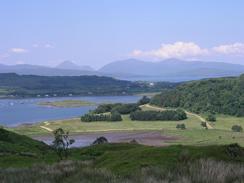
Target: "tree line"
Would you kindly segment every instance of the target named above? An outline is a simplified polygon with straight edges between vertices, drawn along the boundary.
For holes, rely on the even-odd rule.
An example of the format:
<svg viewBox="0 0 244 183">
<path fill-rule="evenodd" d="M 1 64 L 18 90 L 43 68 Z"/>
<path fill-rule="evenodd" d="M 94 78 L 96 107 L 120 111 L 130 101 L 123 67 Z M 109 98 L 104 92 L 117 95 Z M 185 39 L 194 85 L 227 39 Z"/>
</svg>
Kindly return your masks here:
<svg viewBox="0 0 244 183">
<path fill-rule="evenodd" d="M 120 113 L 116 112 L 118 111 L 114 111 L 112 112 L 110 113 L 112 114 L 97 114 L 89 113 L 82 116 L 81 117 L 81 121 L 84 122 L 88 122 L 103 121 L 122 121 L 122 117 L 121 117 Z"/>
<path fill-rule="evenodd" d="M 183 110 L 179 109 L 175 110 L 171 110 L 159 111 L 136 111 L 131 113 L 130 116 L 131 120 L 146 121 L 177 121 L 187 119 L 187 115 L 186 114 Z"/>
</svg>

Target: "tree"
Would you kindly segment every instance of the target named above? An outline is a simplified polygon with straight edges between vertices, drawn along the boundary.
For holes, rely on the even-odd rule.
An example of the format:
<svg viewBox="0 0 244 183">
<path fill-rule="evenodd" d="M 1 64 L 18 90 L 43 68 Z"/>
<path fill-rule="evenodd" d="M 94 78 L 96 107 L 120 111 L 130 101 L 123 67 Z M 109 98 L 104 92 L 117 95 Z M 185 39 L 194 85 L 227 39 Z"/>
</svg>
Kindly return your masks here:
<svg viewBox="0 0 244 183">
<path fill-rule="evenodd" d="M 62 128 L 59 128 L 57 129 L 52 133 L 54 133 L 54 137 L 53 146 L 55 148 L 58 155 L 61 160 L 68 157 L 68 150 L 70 146 L 71 145 L 76 141 L 73 139 L 69 139 L 69 134 L 68 130 L 66 133 Z"/>
<path fill-rule="evenodd" d="M 207 121 L 214 122 L 216 121 L 216 117 L 212 114 L 209 114 L 206 119 Z"/>
<path fill-rule="evenodd" d="M 177 124 L 176 127 L 178 129 L 185 130 L 186 128 L 185 124 L 183 123 L 181 124 Z"/>
<path fill-rule="evenodd" d="M 138 105 L 142 105 L 147 104 L 150 102 L 150 98 L 146 96 L 144 96 L 138 101 Z"/>
<path fill-rule="evenodd" d="M 231 129 L 233 130 L 231 131 L 238 132 L 242 132 L 243 131 L 242 126 L 238 125 L 233 125 Z"/>
<path fill-rule="evenodd" d="M 105 137 L 101 136 L 102 137 L 99 137 L 92 143 L 93 145 L 104 144 L 108 143 L 108 141 Z"/>
<path fill-rule="evenodd" d="M 111 121 L 122 121 L 122 118 L 119 112 L 117 111 L 112 111 L 111 114 Z"/>
</svg>

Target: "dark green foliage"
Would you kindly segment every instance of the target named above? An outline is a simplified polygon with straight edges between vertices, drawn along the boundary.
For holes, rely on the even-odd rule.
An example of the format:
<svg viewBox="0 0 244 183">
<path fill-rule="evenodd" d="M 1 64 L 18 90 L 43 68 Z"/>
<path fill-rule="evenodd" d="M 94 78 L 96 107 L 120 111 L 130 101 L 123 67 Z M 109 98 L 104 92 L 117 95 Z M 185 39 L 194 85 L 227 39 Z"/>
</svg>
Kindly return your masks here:
<svg viewBox="0 0 244 183">
<path fill-rule="evenodd" d="M 97 107 L 93 112 L 93 113 L 98 114 L 109 112 L 116 111 L 120 113 L 121 114 L 128 114 L 137 110 L 141 110 L 140 109 L 137 103 L 128 104 L 117 103 L 113 104 L 102 104 Z"/>
<path fill-rule="evenodd" d="M 238 125 L 233 125 L 231 129 L 233 130 L 231 131 L 238 132 L 242 132 L 243 130 L 242 126 Z"/>
<path fill-rule="evenodd" d="M 104 144 L 108 143 L 108 141 L 105 137 L 101 136 L 103 137 L 99 137 L 91 144 L 95 145 L 100 144 Z"/>
<path fill-rule="evenodd" d="M 141 109 L 139 107 L 137 104 L 120 104 L 116 106 L 111 110 L 115 110 L 117 111 L 121 114 L 130 114 L 130 113 Z"/>
<path fill-rule="evenodd" d="M 57 154 L 58 155 L 60 159 L 67 158 L 69 153 L 68 150 L 70 146 L 71 145 L 76 141 L 73 139 L 69 139 L 69 132 L 65 132 L 62 128 L 59 128 L 54 131 L 54 137 L 53 146 L 56 150 Z"/>
<path fill-rule="evenodd" d="M 176 127 L 178 129 L 185 130 L 186 128 L 185 124 L 183 123 L 181 124 L 177 124 Z"/>
<path fill-rule="evenodd" d="M 181 85 L 174 89 L 165 91 L 158 95 L 152 98 L 151 103 L 155 105 L 166 107 L 181 107 L 189 110 L 196 113 L 219 113 L 231 115 L 244 116 L 244 74 L 239 77 L 234 77 L 214 79 L 210 79 L 198 81 L 189 82 Z"/>
<path fill-rule="evenodd" d="M 93 113 L 83 115 L 82 117 L 81 115 L 81 121 L 84 122 L 88 122 L 103 121 L 122 121 L 122 117 L 121 116 L 117 111 L 113 111 L 113 112 L 110 113 L 112 114 L 91 114 Z"/>
<path fill-rule="evenodd" d="M 205 128 L 207 128 L 207 123 L 205 122 L 201 122 L 201 126 Z"/>
<path fill-rule="evenodd" d="M 216 145 L 208 146 L 188 146 L 176 145 L 165 147 L 154 147 L 146 146 L 135 144 L 102 144 L 104 145 L 94 146 L 83 148 L 81 153 L 83 157 L 89 157 L 94 160 L 98 167 L 107 167 L 114 172 L 121 174 L 130 174 L 143 167 L 148 167 L 157 165 L 161 168 L 175 168 L 178 170 L 179 167 L 183 167 L 186 165 L 181 161 L 185 161 L 191 164 L 198 159 L 207 158 L 226 161 L 233 160 L 226 152 L 226 146 L 220 146 Z M 242 162 L 244 161 L 244 157 L 240 157 L 237 161 Z"/>
<path fill-rule="evenodd" d="M 23 153 L 40 153 L 51 150 L 51 148 L 45 144 L 45 143 L 34 140 L 26 136 L 17 134 L 6 130 L 2 128 L 0 128 L 0 153 L 9 153 L 13 154 L 17 153 L 18 154 Z"/>
<path fill-rule="evenodd" d="M 235 143 L 236 144 L 231 144 L 226 147 L 226 151 L 229 156 L 234 158 L 243 156 L 244 155 L 244 151 L 243 150 L 240 146 L 239 144 Z"/>
<path fill-rule="evenodd" d="M 122 121 L 122 118 L 119 112 L 115 111 L 112 111 L 111 114 L 111 121 Z"/>
<path fill-rule="evenodd" d="M 216 122 L 216 118 L 215 115 L 211 114 L 209 114 L 206 119 L 208 121 L 212 122 Z"/>
<path fill-rule="evenodd" d="M 136 111 L 131 113 L 130 116 L 131 120 L 149 121 L 176 121 L 183 120 L 187 118 L 187 116 L 183 110 L 166 110 L 164 111 Z"/>
<path fill-rule="evenodd" d="M 150 98 L 146 96 L 144 96 L 138 101 L 138 105 L 142 105 L 147 104 L 150 102 Z"/>
<path fill-rule="evenodd" d="M 91 76 L 45 76 L 23 75 L 19 75 L 11 73 L 6 74 L 0 74 L 0 88 L 6 92 L 0 94 L 1 95 L 8 96 L 12 95 L 16 97 L 35 97 L 39 94 L 42 98 L 46 95 L 52 96 L 53 95 L 62 96 L 66 96 L 70 94 L 75 95 L 127 95 L 136 93 L 141 92 L 153 92 L 160 91 L 165 88 L 171 88 L 177 85 L 172 83 L 164 82 L 160 82 L 156 83 L 153 87 L 149 86 L 147 82 L 134 82 L 114 79 L 109 77 Z"/>
</svg>

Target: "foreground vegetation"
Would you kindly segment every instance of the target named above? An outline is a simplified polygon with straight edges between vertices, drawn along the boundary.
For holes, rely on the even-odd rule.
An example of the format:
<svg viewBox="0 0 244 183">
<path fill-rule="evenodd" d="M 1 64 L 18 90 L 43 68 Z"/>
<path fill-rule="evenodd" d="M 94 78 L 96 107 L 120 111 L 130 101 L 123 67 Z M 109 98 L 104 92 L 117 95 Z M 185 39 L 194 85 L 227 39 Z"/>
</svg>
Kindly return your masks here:
<svg viewBox="0 0 244 183">
<path fill-rule="evenodd" d="M 244 149 L 236 144 L 220 146 L 216 145 L 198 147 L 177 145 L 165 147 L 153 147 L 134 144 L 107 144 L 95 145 L 84 148 L 80 148 L 70 149 L 66 160 L 60 162 L 58 156 L 52 147 L 26 137 L 1 129 L 0 144 L 0 168 L 0 180 L 7 183 L 42 182 L 114 182 L 169 182 L 215 182 L 220 183 L 227 182 L 242 182 L 244 179 Z"/>
<path fill-rule="evenodd" d="M 154 97 L 151 102 L 152 104 L 165 107 L 181 107 L 189 110 L 196 113 L 214 113 L 240 116 L 244 116 L 244 74 L 239 77 L 225 78 L 211 79 L 189 82 L 185 84 L 179 86 L 175 89 L 166 91 Z"/>
</svg>

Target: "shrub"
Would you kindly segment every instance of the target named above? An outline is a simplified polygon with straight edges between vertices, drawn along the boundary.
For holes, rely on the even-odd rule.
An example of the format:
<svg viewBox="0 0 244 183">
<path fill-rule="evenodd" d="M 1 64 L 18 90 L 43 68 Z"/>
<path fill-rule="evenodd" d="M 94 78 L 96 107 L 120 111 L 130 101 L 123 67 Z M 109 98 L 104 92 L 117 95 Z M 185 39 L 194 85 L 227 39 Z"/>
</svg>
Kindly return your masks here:
<svg viewBox="0 0 244 183">
<path fill-rule="evenodd" d="M 186 127 L 184 123 L 180 124 L 177 124 L 176 127 L 177 129 L 181 129 L 182 130 L 186 129 Z"/>
<path fill-rule="evenodd" d="M 234 158 L 237 157 L 241 157 L 243 154 L 244 153 L 242 149 L 239 144 L 235 143 L 233 144 L 231 144 L 226 147 L 226 151 L 228 155 Z"/>
<path fill-rule="evenodd" d="M 138 101 L 138 105 L 142 105 L 147 104 L 150 102 L 150 98 L 146 96 L 144 96 Z"/>
<path fill-rule="evenodd" d="M 207 128 L 207 123 L 205 122 L 201 122 L 201 126 L 205 128 Z"/>
<path fill-rule="evenodd" d="M 207 121 L 214 122 L 216 121 L 216 117 L 212 114 L 209 114 L 206 119 Z"/>
<path fill-rule="evenodd" d="M 108 141 L 105 137 L 101 136 L 102 137 L 99 137 L 92 143 L 93 145 L 102 144 L 108 143 Z"/>
<path fill-rule="evenodd" d="M 111 114 L 111 121 L 122 121 L 122 118 L 119 112 L 115 111 L 112 111 Z"/>
<path fill-rule="evenodd" d="M 137 139 L 133 139 L 128 143 L 133 144 L 140 144 L 135 140 Z"/>
<path fill-rule="evenodd" d="M 231 131 L 238 132 L 242 132 L 243 130 L 241 126 L 239 125 L 233 125 L 231 129 L 233 130 Z"/>
</svg>

